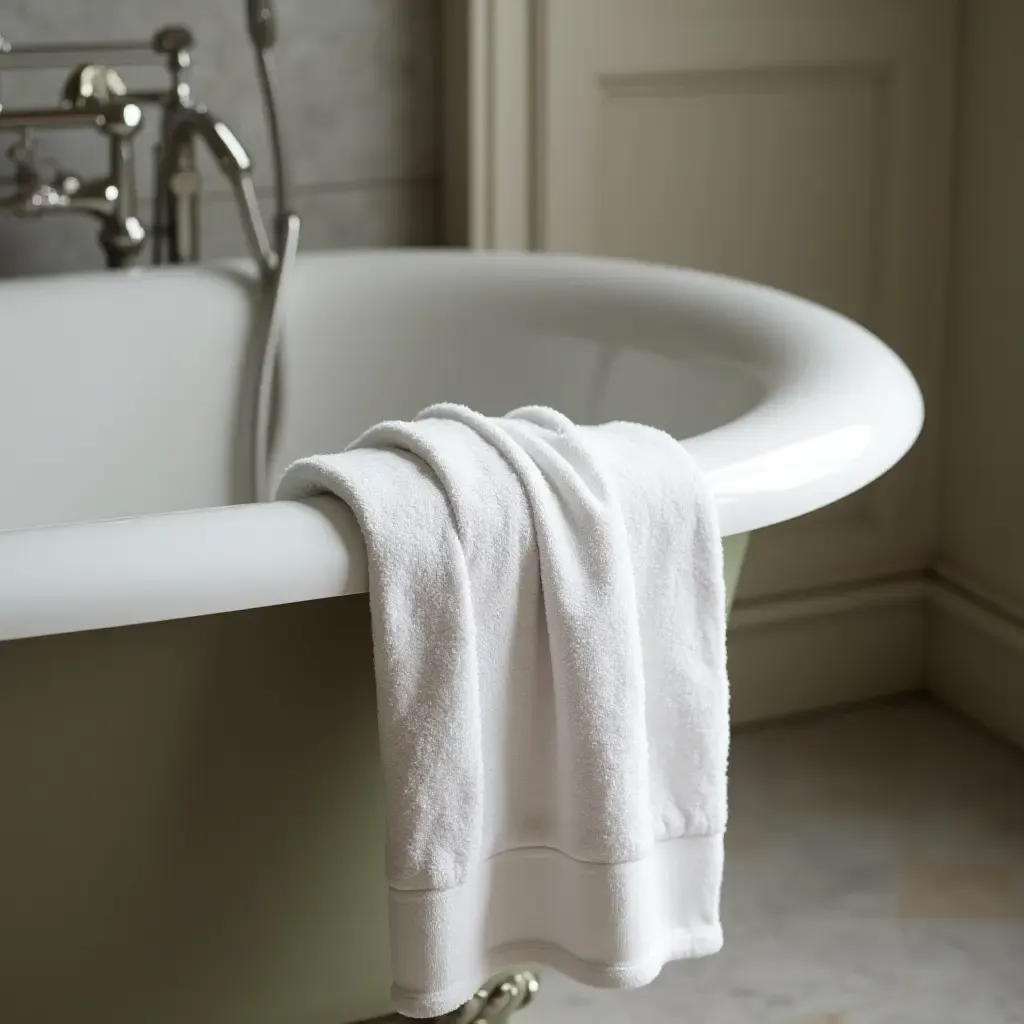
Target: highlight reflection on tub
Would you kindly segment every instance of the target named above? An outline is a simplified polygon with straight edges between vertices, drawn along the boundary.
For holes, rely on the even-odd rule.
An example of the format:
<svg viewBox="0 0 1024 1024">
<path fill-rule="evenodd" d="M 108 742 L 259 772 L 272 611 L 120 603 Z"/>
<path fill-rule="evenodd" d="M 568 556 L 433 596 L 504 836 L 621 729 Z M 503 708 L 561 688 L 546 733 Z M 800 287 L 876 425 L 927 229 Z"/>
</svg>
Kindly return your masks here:
<svg viewBox="0 0 1024 1024">
<path fill-rule="evenodd" d="M 864 424 L 845 427 L 807 440 L 792 443 L 751 458 L 713 470 L 708 475 L 721 507 L 753 494 L 787 492 L 816 483 L 855 464 L 865 453 L 872 439 L 872 428 Z"/>
</svg>

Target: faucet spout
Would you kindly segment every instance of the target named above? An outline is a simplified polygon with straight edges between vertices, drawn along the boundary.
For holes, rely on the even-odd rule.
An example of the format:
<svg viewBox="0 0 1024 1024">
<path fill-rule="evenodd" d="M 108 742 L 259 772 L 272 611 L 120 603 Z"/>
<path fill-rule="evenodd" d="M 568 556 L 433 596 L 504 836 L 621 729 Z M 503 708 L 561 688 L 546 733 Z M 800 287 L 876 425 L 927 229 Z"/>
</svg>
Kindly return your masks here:
<svg viewBox="0 0 1024 1024">
<path fill-rule="evenodd" d="M 208 111 L 203 105 L 183 106 L 176 112 L 170 140 L 172 150 L 186 138 L 198 136 L 204 141 L 223 172 L 231 179 L 252 172 L 252 162 L 245 148 L 227 124 Z"/>
<path fill-rule="evenodd" d="M 0 198 L 0 208 L 23 218 L 59 213 L 78 213 L 96 217 L 102 226 L 99 240 L 110 267 L 128 266 L 137 258 L 147 236 L 139 217 L 135 189 L 133 141 L 142 127 L 142 112 L 138 105 L 119 94 L 112 99 L 102 98 L 56 108 L 0 112 L 0 128 L 19 125 L 25 133 L 37 126 L 60 127 L 95 126 L 107 137 L 110 149 L 110 169 L 107 175 L 84 183 L 77 175 L 54 168 L 48 174 L 42 171 L 43 162 L 34 160 L 31 145 L 24 140 L 12 146 L 6 153 L 15 165 L 16 193 Z M 100 72 L 113 73 L 98 66 L 89 65 L 84 67 L 98 80 Z"/>
<path fill-rule="evenodd" d="M 250 252 L 258 265 L 262 276 L 267 277 L 273 272 L 276 262 L 275 253 L 264 223 L 252 177 L 252 162 L 245 148 L 228 125 L 202 106 L 181 104 L 174 107 L 170 113 L 163 154 L 163 176 L 169 201 L 195 202 L 198 185 L 194 154 L 194 143 L 197 138 L 203 142 L 231 186 L 242 220 Z M 194 258 L 195 253 L 181 253 L 181 240 L 174 237 L 182 219 L 179 211 L 170 224 L 172 260 Z"/>
</svg>

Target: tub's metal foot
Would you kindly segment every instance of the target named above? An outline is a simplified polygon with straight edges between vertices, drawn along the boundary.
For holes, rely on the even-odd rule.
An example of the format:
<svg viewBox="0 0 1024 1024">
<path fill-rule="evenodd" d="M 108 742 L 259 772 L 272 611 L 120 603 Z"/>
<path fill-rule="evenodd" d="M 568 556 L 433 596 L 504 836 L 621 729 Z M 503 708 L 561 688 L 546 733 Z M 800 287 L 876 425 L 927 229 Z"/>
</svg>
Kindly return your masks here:
<svg viewBox="0 0 1024 1024">
<path fill-rule="evenodd" d="M 532 972 L 525 969 L 511 973 L 502 974 L 494 977 L 463 1006 L 439 1019 L 442 1024 L 486 1024 L 505 1021 L 513 1013 L 529 1004 L 539 992 L 539 978 Z"/>
<path fill-rule="evenodd" d="M 536 974 L 528 969 L 498 974 L 491 979 L 465 1004 L 446 1015 L 433 1019 L 432 1024 L 504 1024 L 513 1013 L 529 1004 L 539 992 L 540 984 Z M 359 1024 L 407 1024 L 410 1019 L 399 1014 L 393 1014 L 365 1022 Z"/>
</svg>

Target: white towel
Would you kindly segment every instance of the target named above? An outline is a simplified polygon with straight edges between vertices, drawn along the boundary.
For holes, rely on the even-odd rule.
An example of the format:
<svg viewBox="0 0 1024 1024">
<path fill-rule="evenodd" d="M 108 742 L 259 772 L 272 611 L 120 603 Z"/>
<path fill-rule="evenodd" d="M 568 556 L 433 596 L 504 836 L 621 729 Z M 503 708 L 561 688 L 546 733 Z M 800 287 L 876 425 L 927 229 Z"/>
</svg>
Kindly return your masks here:
<svg viewBox="0 0 1024 1024">
<path fill-rule="evenodd" d="M 370 429 L 343 453 L 302 459 L 287 470 L 277 492 L 280 499 L 331 491 L 352 507 L 367 543 L 381 745 L 385 778 L 391 942 L 396 1006 L 408 1016 L 435 1016 L 456 1008 L 495 971 L 519 964 L 543 963 L 592 986 L 633 987 L 649 983 L 668 960 L 714 953 L 722 944 L 719 904 L 725 822 L 728 718 L 722 554 L 714 503 L 693 461 L 678 442 L 660 431 L 630 423 L 578 427 L 551 409 L 532 407 L 492 419 L 455 404 L 428 407 L 412 422 L 388 422 Z"/>
</svg>

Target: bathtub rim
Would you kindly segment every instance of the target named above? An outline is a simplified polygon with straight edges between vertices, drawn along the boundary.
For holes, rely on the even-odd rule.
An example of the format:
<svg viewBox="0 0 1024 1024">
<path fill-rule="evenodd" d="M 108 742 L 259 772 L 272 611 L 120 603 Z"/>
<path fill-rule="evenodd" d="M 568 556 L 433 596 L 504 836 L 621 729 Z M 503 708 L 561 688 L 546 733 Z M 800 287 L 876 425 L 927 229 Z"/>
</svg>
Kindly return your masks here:
<svg viewBox="0 0 1024 1024">
<path fill-rule="evenodd" d="M 383 269 L 400 265 L 490 266 L 496 272 L 534 270 L 544 260 L 545 273 L 571 281 L 613 282 L 676 304 L 704 304 L 709 315 L 729 316 L 730 330 L 744 334 L 772 385 L 758 404 L 736 419 L 683 442 L 703 471 L 717 500 L 723 536 L 745 534 L 816 510 L 854 492 L 888 471 L 912 447 L 924 423 L 923 395 L 908 368 L 894 352 L 862 326 L 815 303 L 769 287 L 705 272 L 596 257 L 530 253 L 483 253 L 458 250 L 355 250 L 302 255 L 302 263 L 323 267 L 338 261 L 378 261 Z M 353 516 L 340 502 L 319 497 L 308 501 L 219 507 L 0 532 L 0 640 L 185 617 L 366 592 L 366 552 Z M 145 276 L 224 274 L 223 265 L 145 270 Z M 56 287 L 98 275 L 70 275 Z M 231 262 L 229 272 L 236 275 L 244 264 Z"/>
</svg>

